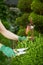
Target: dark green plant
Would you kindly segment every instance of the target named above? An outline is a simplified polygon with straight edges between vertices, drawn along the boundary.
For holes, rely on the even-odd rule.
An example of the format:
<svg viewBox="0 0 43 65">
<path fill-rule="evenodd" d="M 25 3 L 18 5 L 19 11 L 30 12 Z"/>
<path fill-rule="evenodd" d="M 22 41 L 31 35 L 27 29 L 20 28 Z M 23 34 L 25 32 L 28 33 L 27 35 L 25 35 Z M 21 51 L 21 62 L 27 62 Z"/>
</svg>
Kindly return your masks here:
<svg viewBox="0 0 43 65">
<path fill-rule="evenodd" d="M 24 0 L 19 0 L 18 3 L 18 7 L 21 11 L 26 12 L 30 12 L 31 10 L 31 6 L 32 0 L 26 0 L 22 1 Z"/>
<path fill-rule="evenodd" d="M 32 16 L 32 20 L 35 26 L 35 30 L 36 29 L 41 32 L 43 33 L 43 15 L 39 15 L 33 12 L 32 12 L 29 17 L 28 19 L 30 20 Z"/>
<path fill-rule="evenodd" d="M 6 21 L 8 20 L 3 20 L 3 18 L 1 21 L 5 27 L 5 28 L 10 30 L 10 26 L 11 28 L 10 23 L 11 22 Z"/>
<path fill-rule="evenodd" d="M 16 65 L 14 64 L 19 65 L 17 64 L 22 65 L 43 65 L 43 51 L 42 53 L 43 49 L 43 37 L 39 36 L 40 37 L 35 37 L 35 38 L 34 42 L 30 41 L 29 40 L 29 39 L 24 40 L 26 41 L 20 42 L 19 43 L 19 48 L 24 47 L 28 47 L 27 53 L 23 55 L 16 57 L 11 59 L 10 65 L 13 65 L 11 64 Z"/>
<path fill-rule="evenodd" d="M 6 4 L 5 6 L 5 2 L 6 1 L 2 0 L 0 2 L 0 19 L 7 19 L 8 14 L 8 10 L 9 8 Z"/>
<path fill-rule="evenodd" d="M 20 36 L 25 36 L 25 28 L 21 28 L 19 29 L 17 34 Z"/>
<path fill-rule="evenodd" d="M 35 12 L 39 14 L 43 14 L 43 3 L 42 3 L 39 1 L 38 0 L 34 0 L 31 5 L 31 9 Z"/>
<path fill-rule="evenodd" d="M 20 25 L 18 26 L 23 26 L 24 27 L 29 23 L 28 18 L 29 14 L 28 13 L 24 13 L 21 17 L 16 18 L 16 24 Z"/>
</svg>

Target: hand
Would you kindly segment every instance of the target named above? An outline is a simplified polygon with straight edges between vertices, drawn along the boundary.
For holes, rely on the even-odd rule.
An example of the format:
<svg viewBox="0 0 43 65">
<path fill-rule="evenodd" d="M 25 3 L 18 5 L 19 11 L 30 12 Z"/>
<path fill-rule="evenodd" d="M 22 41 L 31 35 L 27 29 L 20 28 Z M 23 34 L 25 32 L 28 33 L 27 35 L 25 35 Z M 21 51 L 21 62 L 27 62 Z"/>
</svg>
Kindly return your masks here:
<svg viewBox="0 0 43 65">
<path fill-rule="evenodd" d="M 3 45 L 1 48 L 1 50 L 7 57 L 11 57 L 16 56 L 16 54 L 13 50 L 13 49 L 10 48 Z"/>
</svg>

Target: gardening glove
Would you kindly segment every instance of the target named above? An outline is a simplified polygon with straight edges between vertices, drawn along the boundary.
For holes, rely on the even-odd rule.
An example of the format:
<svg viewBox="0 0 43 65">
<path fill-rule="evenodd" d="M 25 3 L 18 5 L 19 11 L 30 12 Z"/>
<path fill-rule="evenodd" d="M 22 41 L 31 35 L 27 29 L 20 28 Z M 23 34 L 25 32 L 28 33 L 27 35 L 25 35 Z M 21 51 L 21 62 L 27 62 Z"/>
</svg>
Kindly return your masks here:
<svg viewBox="0 0 43 65">
<path fill-rule="evenodd" d="M 8 57 L 13 57 L 14 56 L 15 58 L 16 54 L 13 50 L 14 49 L 12 49 L 1 44 L 0 45 L 0 51 L 1 51 Z"/>
<path fill-rule="evenodd" d="M 26 40 L 26 37 L 24 35 L 23 37 L 19 36 L 18 39 L 20 41 Z"/>
</svg>

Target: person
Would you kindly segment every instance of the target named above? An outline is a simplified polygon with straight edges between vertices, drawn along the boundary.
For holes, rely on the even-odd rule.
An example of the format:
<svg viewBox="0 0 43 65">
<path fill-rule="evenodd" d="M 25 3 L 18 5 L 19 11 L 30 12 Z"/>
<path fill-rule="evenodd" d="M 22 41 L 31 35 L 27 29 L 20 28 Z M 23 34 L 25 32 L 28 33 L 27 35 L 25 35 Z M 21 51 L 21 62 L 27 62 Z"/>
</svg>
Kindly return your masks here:
<svg viewBox="0 0 43 65">
<path fill-rule="evenodd" d="M 26 39 L 27 38 L 23 36 L 23 37 L 17 35 L 13 33 L 6 29 L 4 25 L 2 23 L 0 19 L 0 33 L 5 37 L 9 39 L 19 41 L 17 40 L 22 41 Z M 8 57 L 16 56 L 16 54 L 13 50 L 13 49 L 10 48 L 5 46 L 6 45 L 4 45 L 0 43 L 0 51 L 1 51 Z M 31 38 L 30 36 L 29 38 Z"/>
</svg>

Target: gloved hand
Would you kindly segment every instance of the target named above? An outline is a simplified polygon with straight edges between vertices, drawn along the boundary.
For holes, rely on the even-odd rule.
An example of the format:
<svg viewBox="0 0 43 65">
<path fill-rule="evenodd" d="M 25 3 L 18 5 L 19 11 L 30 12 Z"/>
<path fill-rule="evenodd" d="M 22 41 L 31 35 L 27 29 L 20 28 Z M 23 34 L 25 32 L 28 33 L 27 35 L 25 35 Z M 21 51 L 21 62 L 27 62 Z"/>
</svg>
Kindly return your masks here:
<svg viewBox="0 0 43 65">
<path fill-rule="evenodd" d="M 19 36 L 18 39 L 20 41 L 22 41 L 26 39 L 26 37 L 24 35 L 23 37 Z"/>
<path fill-rule="evenodd" d="M 3 45 L 0 47 L 0 51 L 2 51 L 7 57 L 11 57 L 16 56 L 16 54 L 13 50 L 13 49 L 10 48 Z"/>
</svg>

